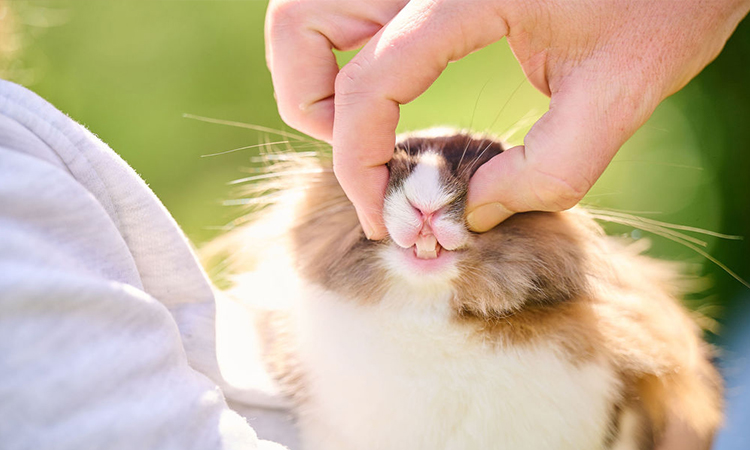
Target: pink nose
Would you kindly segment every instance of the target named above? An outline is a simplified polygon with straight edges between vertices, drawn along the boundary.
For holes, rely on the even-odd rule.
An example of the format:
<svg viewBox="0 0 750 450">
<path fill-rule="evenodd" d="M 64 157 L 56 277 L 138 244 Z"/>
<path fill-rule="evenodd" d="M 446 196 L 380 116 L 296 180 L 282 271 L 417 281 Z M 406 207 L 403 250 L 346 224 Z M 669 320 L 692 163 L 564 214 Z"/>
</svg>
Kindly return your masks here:
<svg viewBox="0 0 750 450">
<path fill-rule="evenodd" d="M 435 212 L 433 211 L 426 212 L 416 207 L 415 208 L 421 215 L 420 219 L 422 224 L 415 241 L 416 253 L 417 258 L 424 259 L 433 259 L 437 257 L 439 249 L 437 237 L 434 235 L 432 223 Z"/>
<path fill-rule="evenodd" d="M 422 226 L 419 232 L 420 235 L 429 235 L 433 234 L 432 228 L 432 224 L 433 218 L 436 215 L 434 211 L 426 213 L 420 209 L 415 207 L 420 214 L 421 218 Z"/>
</svg>

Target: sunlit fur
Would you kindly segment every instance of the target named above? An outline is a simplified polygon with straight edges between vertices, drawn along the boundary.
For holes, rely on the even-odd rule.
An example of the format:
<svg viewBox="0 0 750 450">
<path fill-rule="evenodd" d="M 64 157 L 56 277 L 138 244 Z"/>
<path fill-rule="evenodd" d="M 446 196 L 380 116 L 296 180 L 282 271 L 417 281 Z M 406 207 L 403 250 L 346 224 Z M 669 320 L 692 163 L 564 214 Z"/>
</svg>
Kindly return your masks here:
<svg viewBox="0 0 750 450">
<path fill-rule="evenodd" d="M 354 210 L 336 182 L 328 162 L 303 159 L 286 182 L 293 205 L 280 196 L 278 205 L 261 215 L 254 224 L 234 230 L 216 244 L 231 256 L 234 272 L 258 271 L 249 285 L 239 278 L 233 293 L 251 304 L 255 292 L 274 292 L 273 286 L 262 289 L 257 283 L 278 283 L 273 276 L 262 276 L 267 255 L 287 255 L 295 273 L 294 292 L 284 288 L 286 298 L 263 298 L 267 302 L 292 305 L 288 310 L 270 312 L 258 326 L 263 337 L 268 367 L 294 401 L 306 450 L 371 449 L 618 449 L 707 449 L 722 417 L 721 379 L 709 361 L 711 349 L 700 339 L 701 331 L 678 301 L 681 283 L 673 265 L 645 257 L 635 247 L 606 236 L 585 210 L 579 208 L 560 213 L 528 213 L 515 215 L 485 234 L 468 233 L 463 223 L 467 181 L 477 166 L 503 150 L 492 138 L 455 132 L 438 136 L 411 135 L 400 139 L 390 169 L 385 219 L 389 229 L 402 237 L 376 242 L 365 239 Z M 418 220 L 411 208 L 415 205 L 443 210 L 447 228 L 460 226 L 461 241 L 441 270 L 427 275 L 406 272 L 409 262 L 400 257 Z M 420 173 L 419 162 L 427 154 L 427 165 L 437 170 Z M 275 221 L 278 213 L 289 216 L 285 225 Z M 676 435 L 690 444 L 676 447 Z M 269 230 L 280 239 L 267 238 Z"/>
</svg>

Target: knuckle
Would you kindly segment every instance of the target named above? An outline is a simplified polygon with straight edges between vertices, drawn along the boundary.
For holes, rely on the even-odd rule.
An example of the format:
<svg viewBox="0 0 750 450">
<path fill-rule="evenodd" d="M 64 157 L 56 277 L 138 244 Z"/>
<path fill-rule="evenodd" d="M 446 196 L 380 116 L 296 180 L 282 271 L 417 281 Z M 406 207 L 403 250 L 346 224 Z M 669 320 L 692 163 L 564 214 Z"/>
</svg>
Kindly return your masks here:
<svg viewBox="0 0 750 450">
<path fill-rule="evenodd" d="M 367 81 L 366 80 L 369 73 L 369 65 L 364 62 L 356 60 L 352 60 L 340 70 L 336 77 L 334 87 L 337 98 L 345 98 L 359 95 L 366 92 Z"/>
<path fill-rule="evenodd" d="M 332 110 L 327 102 L 319 102 L 306 109 L 297 108 L 279 108 L 279 114 L 284 122 L 293 128 L 320 140 L 328 141 L 331 139 L 332 127 Z"/>
<path fill-rule="evenodd" d="M 300 2 L 289 0 L 272 0 L 269 4 L 266 17 L 270 24 L 278 24 L 296 20 L 301 14 Z"/>
<path fill-rule="evenodd" d="M 278 108 L 279 114 L 282 120 L 288 125 L 293 128 L 298 129 L 303 128 L 304 119 L 302 116 L 302 112 L 299 108 L 291 107 L 284 103 L 278 102 Z"/>
<path fill-rule="evenodd" d="M 572 176 L 562 176 L 548 173 L 536 168 L 530 181 L 532 192 L 534 196 L 534 201 L 537 205 L 536 209 L 548 211 L 556 211 L 565 210 L 573 207 L 583 198 L 592 185 L 586 180 L 580 177 Z"/>
<path fill-rule="evenodd" d="M 268 8 L 265 20 L 265 30 L 266 44 L 267 48 L 275 48 L 279 43 L 284 42 L 293 41 L 299 39 L 299 32 L 305 28 L 309 18 L 303 3 L 294 1 L 281 0 L 279 1 L 271 1 Z"/>
</svg>

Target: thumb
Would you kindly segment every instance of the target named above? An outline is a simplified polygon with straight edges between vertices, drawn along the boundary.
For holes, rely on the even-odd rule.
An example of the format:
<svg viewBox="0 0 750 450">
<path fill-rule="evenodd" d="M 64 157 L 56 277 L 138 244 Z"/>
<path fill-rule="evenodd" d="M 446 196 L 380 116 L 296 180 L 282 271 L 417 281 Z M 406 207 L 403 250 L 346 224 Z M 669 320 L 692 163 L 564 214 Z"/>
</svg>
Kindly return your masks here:
<svg viewBox="0 0 750 450">
<path fill-rule="evenodd" d="M 467 205 L 467 219 L 470 229 L 480 232 L 487 231 L 516 212 L 534 211 L 558 211 L 570 208 L 580 201 L 599 177 L 621 146 L 650 115 L 657 104 L 648 93 L 638 92 L 631 83 L 613 83 L 608 77 L 599 77 L 601 81 L 593 80 L 589 77 L 576 77 L 572 74 L 556 92 L 552 93 L 549 110 L 532 128 L 524 140 L 525 144 L 505 151 L 480 167 L 470 181 Z"/>
</svg>

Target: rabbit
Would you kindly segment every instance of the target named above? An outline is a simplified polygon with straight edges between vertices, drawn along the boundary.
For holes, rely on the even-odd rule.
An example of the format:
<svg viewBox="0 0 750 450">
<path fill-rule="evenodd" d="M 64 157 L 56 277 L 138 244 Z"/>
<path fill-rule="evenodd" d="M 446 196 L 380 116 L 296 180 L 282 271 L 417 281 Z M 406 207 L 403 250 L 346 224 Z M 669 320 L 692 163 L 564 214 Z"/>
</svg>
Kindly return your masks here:
<svg viewBox="0 0 750 450">
<path fill-rule="evenodd" d="M 561 212 L 532 212 L 516 214 L 486 233 L 473 233 L 466 228 L 465 207 L 469 179 L 479 166 L 503 151 L 503 144 L 493 137 L 448 128 L 400 135 L 389 168 L 390 178 L 385 195 L 383 219 L 390 236 L 380 242 L 366 239 L 355 211 L 335 179 L 329 161 L 308 157 L 287 157 L 287 182 L 278 177 L 270 189 L 295 199 L 262 212 L 254 224 L 229 233 L 221 242 L 245 276 L 237 275 L 233 295 L 246 298 L 257 297 L 272 305 L 262 310 L 256 324 L 268 370 L 293 402 L 303 450 L 407 450 L 555 449 L 586 450 L 708 449 L 722 418 L 722 379 L 712 363 L 712 348 L 702 340 L 702 330 L 679 299 L 685 286 L 675 264 L 643 256 L 641 246 L 608 236 L 582 206 Z"/>
</svg>

